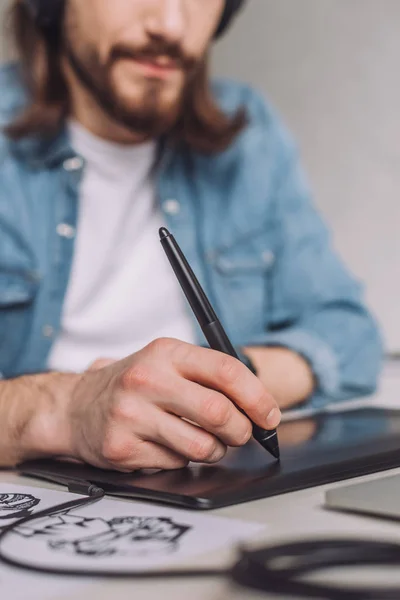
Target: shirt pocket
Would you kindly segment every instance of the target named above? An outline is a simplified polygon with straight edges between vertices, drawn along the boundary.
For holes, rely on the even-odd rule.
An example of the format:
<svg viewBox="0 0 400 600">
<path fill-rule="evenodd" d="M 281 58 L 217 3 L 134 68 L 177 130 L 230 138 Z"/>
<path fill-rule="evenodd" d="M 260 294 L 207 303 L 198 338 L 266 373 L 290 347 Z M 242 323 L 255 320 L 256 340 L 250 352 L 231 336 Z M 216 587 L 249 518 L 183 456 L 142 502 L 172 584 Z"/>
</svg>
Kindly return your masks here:
<svg viewBox="0 0 400 600">
<path fill-rule="evenodd" d="M 2 377 L 8 377 L 12 372 L 19 354 L 22 350 L 27 338 L 34 299 L 37 291 L 38 284 L 30 272 L 23 272 L 8 270 L 0 264 L 0 373 Z"/>
<path fill-rule="evenodd" d="M 259 335 L 268 328 L 268 318 L 272 297 L 272 278 L 276 255 L 273 234 L 268 235 L 265 231 L 255 231 L 235 240 L 230 244 L 212 253 L 213 279 L 217 309 L 230 334 L 237 344 L 251 342 L 251 338 Z"/>
</svg>

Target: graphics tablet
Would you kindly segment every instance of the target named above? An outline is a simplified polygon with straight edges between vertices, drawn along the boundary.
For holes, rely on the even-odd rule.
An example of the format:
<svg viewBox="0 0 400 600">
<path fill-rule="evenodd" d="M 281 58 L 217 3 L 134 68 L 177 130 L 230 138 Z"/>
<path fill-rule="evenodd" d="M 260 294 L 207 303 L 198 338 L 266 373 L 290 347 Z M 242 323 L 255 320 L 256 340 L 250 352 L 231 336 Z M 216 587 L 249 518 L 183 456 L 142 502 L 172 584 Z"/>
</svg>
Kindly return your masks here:
<svg viewBox="0 0 400 600">
<path fill-rule="evenodd" d="M 278 432 L 281 450 L 281 461 L 277 462 L 256 442 L 252 441 L 243 448 L 229 450 L 225 458 L 216 465 L 191 465 L 184 469 L 174 471 L 138 472 L 131 474 L 123 474 L 97 469 L 75 462 L 43 460 L 24 463 L 18 470 L 23 474 L 63 483 L 69 478 L 89 481 L 101 487 L 109 494 L 146 500 L 194 509 L 213 509 L 358 476 L 400 466 L 400 412 L 369 408 L 336 413 L 326 413 L 282 424 Z"/>
</svg>

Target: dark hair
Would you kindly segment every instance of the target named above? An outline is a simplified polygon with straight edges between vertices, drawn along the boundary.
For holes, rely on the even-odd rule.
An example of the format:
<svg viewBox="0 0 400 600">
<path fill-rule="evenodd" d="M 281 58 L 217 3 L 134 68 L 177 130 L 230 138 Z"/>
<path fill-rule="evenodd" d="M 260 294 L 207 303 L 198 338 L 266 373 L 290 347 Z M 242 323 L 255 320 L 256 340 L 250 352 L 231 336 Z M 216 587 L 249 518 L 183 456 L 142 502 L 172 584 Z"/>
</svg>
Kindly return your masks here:
<svg viewBox="0 0 400 600">
<path fill-rule="evenodd" d="M 49 138 L 56 135 L 61 129 L 69 110 L 69 95 L 68 88 L 61 69 L 61 35 L 53 35 L 51 39 L 46 38 L 36 25 L 26 7 L 20 0 L 14 0 L 10 16 L 10 32 L 18 54 L 23 77 L 29 93 L 30 101 L 22 113 L 5 130 L 6 134 L 13 139 L 19 139 L 34 134 Z M 197 151 L 205 153 L 215 153 L 227 149 L 247 124 L 246 110 L 242 106 L 236 113 L 230 116 L 224 113 L 213 98 L 209 82 L 208 61 L 206 57 L 193 79 L 182 113 L 170 134 L 175 140 L 182 142 Z"/>
</svg>

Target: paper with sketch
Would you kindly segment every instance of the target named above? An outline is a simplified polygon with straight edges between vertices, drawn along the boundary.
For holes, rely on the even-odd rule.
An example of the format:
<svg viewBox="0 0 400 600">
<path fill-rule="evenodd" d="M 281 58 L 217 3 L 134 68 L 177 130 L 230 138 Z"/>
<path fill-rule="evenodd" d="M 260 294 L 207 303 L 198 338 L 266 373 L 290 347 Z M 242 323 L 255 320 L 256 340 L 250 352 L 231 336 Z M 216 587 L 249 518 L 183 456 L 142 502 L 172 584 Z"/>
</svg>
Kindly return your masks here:
<svg viewBox="0 0 400 600">
<path fill-rule="evenodd" d="M 75 597 L 76 590 L 89 585 L 84 579 L 62 578 L 52 575 L 40 575 L 27 571 L 16 570 L 0 563 L 0 589 L 1 597 L 17 600 L 51 600 L 58 598 Z M 20 518 L 28 516 L 36 511 L 52 506 L 55 500 L 62 503 L 71 500 L 71 495 L 67 492 L 57 493 L 56 498 L 37 488 L 23 488 L 13 484 L 2 484 L 0 486 L 0 530 L 6 525 L 11 523 Z"/>
<path fill-rule="evenodd" d="M 124 502 L 106 498 L 86 508 L 56 514 L 52 517 L 42 518 L 19 527 L 16 533 L 7 539 L 2 547 L 3 552 L 8 558 L 20 560 L 27 564 L 60 569 L 69 568 L 80 570 L 95 569 L 99 572 L 117 570 L 137 571 L 163 569 L 186 563 L 191 559 L 220 549 L 234 547 L 240 542 L 257 535 L 264 529 L 262 525 L 134 501 Z M 18 487 L 14 485 L 0 484 L 0 523 L 73 499 L 75 495 L 34 488 Z"/>
</svg>

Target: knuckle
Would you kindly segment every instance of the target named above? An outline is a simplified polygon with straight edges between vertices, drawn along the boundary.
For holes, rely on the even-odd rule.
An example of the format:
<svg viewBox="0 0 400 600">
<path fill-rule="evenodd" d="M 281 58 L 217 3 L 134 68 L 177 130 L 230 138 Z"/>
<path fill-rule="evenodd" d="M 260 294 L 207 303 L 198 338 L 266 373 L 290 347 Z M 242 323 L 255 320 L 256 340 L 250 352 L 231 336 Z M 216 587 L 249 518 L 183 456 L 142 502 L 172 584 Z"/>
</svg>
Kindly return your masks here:
<svg viewBox="0 0 400 600">
<path fill-rule="evenodd" d="M 210 436 L 202 435 L 198 435 L 192 439 L 189 445 L 188 453 L 190 458 L 195 461 L 202 462 L 206 462 L 212 458 L 217 449 L 217 442 Z"/>
<path fill-rule="evenodd" d="M 238 434 L 237 441 L 237 446 L 243 446 L 247 444 L 251 438 L 252 436 L 252 425 L 250 421 L 247 421 L 247 425 L 243 427 L 241 432 L 239 436 Z"/>
<path fill-rule="evenodd" d="M 172 357 L 174 362 L 178 364 L 186 363 L 197 360 L 197 353 L 198 349 L 197 346 L 181 342 L 176 344 L 172 350 Z"/>
<path fill-rule="evenodd" d="M 128 420 L 136 420 L 137 416 L 137 411 L 135 402 L 129 397 L 121 394 L 113 402 L 109 409 L 109 415 L 111 422 L 116 423 L 121 422 L 119 421 L 125 422 Z"/>
<path fill-rule="evenodd" d="M 133 389 L 139 389 L 144 388 L 151 387 L 154 377 L 153 370 L 148 366 L 142 363 L 133 366 L 124 372 L 121 376 L 121 386 L 122 390 L 129 391 Z"/>
<path fill-rule="evenodd" d="M 129 457 L 131 453 L 131 447 L 129 443 L 118 435 L 116 432 L 110 432 L 104 436 L 102 447 L 102 456 L 108 463 L 113 464 L 123 464 Z"/>
<path fill-rule="evenodd" d="M 239 361 L 231 357 L 225 356 L 220 359 L 219 364 L 217 368 L 217 376 L 220 382 L 229 386 L 234 385 L 241 377 L 243 373 L 243 367 Z"/>
<path fill-rule="evenodd" d="M 89 366 L 88 371 L 97 371 L 102 369 L 112 364 L 117 361 L 110 359 L 104 358 L 101 358 L 97 359 Z"/>
<path fill-rule="evenodd" d="M 247 396 L 246 401 L 246 411 L 250 411 L 253 413 L 264 415 L 266 411 L 266 408 L 268 404 L 268 398 L 262 386 L 252 393 Z"/>
<path fill-rule="evenodd" d="M 210 391 L 204 398 L 202 405 L 202 411 L 208 423 L 212 426 L 218 428 L 224 428 L 229 422 L 231 414 L 230 404 L 228 400 L 220 394 Z"/>
<path fill-rule="evenodd" d="M 176 346 L 179 342 L 176 340 L 169 338 L 159 338 L 154 340 L 148 345 L 148 349 L 151 354 L 159 355 L 160 354 L 169 354 Z"/>
</svg>

